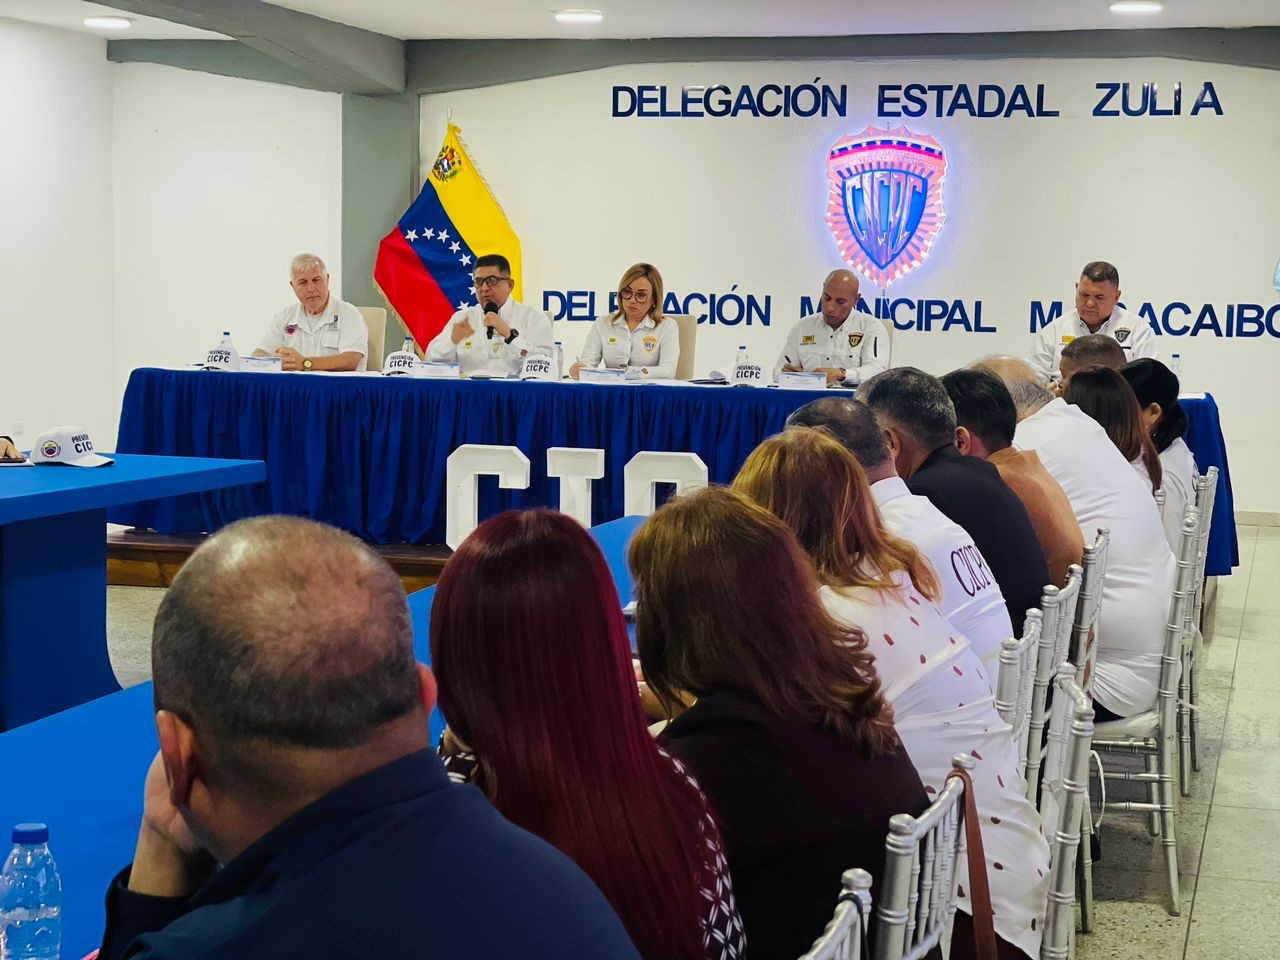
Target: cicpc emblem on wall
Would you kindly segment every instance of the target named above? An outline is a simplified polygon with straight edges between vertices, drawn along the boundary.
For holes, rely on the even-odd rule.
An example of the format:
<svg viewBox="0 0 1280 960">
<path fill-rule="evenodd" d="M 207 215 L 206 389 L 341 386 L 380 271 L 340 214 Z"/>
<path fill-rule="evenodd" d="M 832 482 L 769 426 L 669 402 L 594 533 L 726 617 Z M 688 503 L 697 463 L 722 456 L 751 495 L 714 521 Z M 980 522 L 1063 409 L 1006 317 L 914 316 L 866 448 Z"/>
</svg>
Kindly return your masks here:
<svg viewBox="0 0 1280 960">
<path fill-rule="evenodd" d="M 948 165 L 943 148 L 933 137 L 913 133 L 905 127 L 883 130 L 869 126 L 860 134 L 844 136 L 831 147 L 827 160 L 829 195 L 826 219 L 845 263 L 877 286 L 884 287 L 924 262 L 944 221 L 942 187 Z"/>
</svg>

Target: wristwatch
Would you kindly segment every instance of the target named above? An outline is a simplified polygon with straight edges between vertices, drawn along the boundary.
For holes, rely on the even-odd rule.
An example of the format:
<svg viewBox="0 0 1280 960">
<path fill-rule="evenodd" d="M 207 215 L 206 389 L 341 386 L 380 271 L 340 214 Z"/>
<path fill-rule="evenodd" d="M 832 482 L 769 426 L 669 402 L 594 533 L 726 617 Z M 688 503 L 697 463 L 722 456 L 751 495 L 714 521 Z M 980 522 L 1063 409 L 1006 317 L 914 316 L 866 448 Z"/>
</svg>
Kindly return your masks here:
<svg viewBox="0 0 1280 960">
<path fill-rule="evenodd" d="M 503 340 L 506 344 L 510 345 L 519 334 L 519 331 L 515 328 L 509 328 L 510 331 L 508 336 Z"/>
<path fill-rule="evenodd" d="M 313 360 L 310 358 L 304 358 L 301 365 L 303 370 L 309 371 L 313 369 Z"/>
</svg>

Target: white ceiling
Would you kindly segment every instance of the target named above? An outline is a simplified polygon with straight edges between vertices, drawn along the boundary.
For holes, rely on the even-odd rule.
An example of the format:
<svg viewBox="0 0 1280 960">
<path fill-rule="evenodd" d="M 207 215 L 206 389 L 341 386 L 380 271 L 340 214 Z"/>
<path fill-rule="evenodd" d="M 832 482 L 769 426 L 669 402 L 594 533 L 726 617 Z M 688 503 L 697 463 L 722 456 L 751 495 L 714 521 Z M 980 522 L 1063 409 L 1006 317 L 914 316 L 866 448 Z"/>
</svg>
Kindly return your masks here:
<svg viewBox="0 0 1280 960">
<path fill-rule="evenodd" d="M 800 0 L 488 0 L 484 3 L 412 0 L 272 0 L 276 5 L 406 39 L 459 38 L 623 38 L 749 36 L 754 37 L 1076 30 L 1145 27 L 1236 27 L 1280 24 L 1280 0 L 1165 0 L 1165 11 L 1149 16 L 1121 16 L 1108 12 L 1108 0 Z M 553 20 L 553 10 L 585 7 L 604 11 L 604 23 L 594 26 L 562 26 Z"/>
<path fill-rule="evenodd" d="M 30 22 L 73 31 L 116 39 L 228 39 L 221 35 L 173 23 L 160 19 L 139 16 L 113 9 L 105 5 L 74 0 L 0 0 L 0 17 Z M 126 31 L 103 31 L 84 27 L 83 20 L 87 17 L 112 15 L 128 17 L 134 24 Z"/>
</svg>

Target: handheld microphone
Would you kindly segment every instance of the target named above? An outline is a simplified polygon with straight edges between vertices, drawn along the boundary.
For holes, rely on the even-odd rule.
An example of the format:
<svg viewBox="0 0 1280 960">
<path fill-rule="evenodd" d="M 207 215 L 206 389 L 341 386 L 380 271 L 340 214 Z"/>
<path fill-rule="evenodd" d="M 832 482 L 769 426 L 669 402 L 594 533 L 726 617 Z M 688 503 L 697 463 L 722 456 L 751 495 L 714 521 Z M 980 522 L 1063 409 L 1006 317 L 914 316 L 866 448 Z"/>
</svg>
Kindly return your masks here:
<svg viewBox="0 0 1280 960">
<path fill-rule="evenodd" d="M 499 309 L 498 305 L 491 301 L 485 304 L 484 309 L 484 314 L 499 314 Z M 488 324 L 487 329 L 487 338 L 491 340 L 494 336 L 494 327 Z"/>
</svg>

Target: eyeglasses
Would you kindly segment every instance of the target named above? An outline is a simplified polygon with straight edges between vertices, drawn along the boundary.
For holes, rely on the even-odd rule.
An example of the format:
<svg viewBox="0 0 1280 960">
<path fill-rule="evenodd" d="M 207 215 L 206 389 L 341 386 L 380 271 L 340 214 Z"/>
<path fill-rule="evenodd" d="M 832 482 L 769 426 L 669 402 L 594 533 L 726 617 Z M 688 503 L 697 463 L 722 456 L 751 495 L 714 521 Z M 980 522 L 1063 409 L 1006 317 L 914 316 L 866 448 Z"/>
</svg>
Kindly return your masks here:
<svg viewBox="0 0 1280 960">
<path fill-rule="evenodd" d="M 478 288 L 488 287 L 494 285 L 507 281 L 511 281 L 511 278 L 497 275 L 491 275 L 482 277 L 477 276 L 473 276 L 473 283 Z"/>
<path fill-rule="evenodd" d="M 630 300 L 634 298 L 638 303 L 643 303 L 648 301 L 650 297 L 650 292 L 643 290 L 639 290 L 633 291 L 631 287 L 627 287 L 622 289 L 619 293 L 620 298 L 624 300 Z"/>
</svg>

